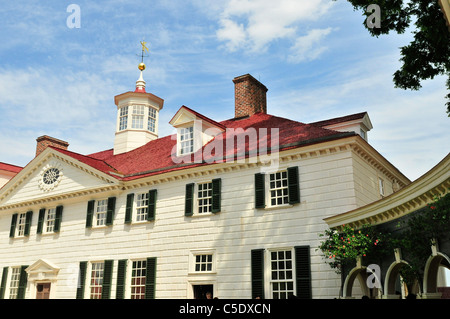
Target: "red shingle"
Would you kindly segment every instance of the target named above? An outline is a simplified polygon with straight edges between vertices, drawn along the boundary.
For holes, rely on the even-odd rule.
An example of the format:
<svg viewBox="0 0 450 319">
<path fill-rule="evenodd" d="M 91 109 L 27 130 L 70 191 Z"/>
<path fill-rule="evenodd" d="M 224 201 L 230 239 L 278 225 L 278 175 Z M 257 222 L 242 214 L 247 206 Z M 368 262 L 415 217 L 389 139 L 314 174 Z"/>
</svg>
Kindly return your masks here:
<svg viewBox="0 0 450 319">
<path fill-rule="evenodd" d="M 134 150 L 125 153 L 114 155 L 112 149 L 91 154 L 87 156 L 64 150 L 53 148 L 57 151 L 72 157 L 92 167 L 119 179 L 130 180 L 171 171 L 202 165 L 214 165 L 206 163 L 176 163 L 172 160 L 176 153 L 176 135 L 156 139 Z M 203 153 L 205 147 L 212 147 L 211 143 L 223 143 L 224 156 L 234 156 L 241 153 L 247 154 L 258 149 L 258 143 L 265 141 L 265 136 L 259 136 L 259 129 L 267 128 L 267 134 L 268 147 L 270 147 L 271 133 L 273 128 L 279 128 L 279 151 L 321 142 L 327 140 L 337 139 L 356 134 L 352 132 L 344 133 L 322 128 L 315 125 L 306 124 L 262 113 L 257 113 L 252 116 L 241 119 L 231 119 L 217 123 L 228 129 L 242 129 L 240 135 L 253 129 L 258 133 L 258 139 L 251 141 L 247 138 L 244 145 L 237 145 L 226 153 L 227 138 L 231 138 L 234 130 L 228 130 L 217 136 L 199 151 Z M 186 155 L 183 159 L 192 158 L 196 155 Z M 211 156 L 205 156 L 204 160 L 208 162 Z M 122 177 L 110 173 L 119 173 Z"/>
</svg>

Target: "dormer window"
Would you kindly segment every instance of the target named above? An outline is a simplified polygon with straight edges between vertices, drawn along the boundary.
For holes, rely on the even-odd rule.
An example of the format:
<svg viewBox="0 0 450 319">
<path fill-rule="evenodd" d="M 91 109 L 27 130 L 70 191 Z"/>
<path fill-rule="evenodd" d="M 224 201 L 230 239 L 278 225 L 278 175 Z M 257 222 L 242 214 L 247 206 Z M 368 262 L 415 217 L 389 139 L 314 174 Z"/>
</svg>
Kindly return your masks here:
<svg viewBox="0 0 450 319">
<path fill-rule="evenodd" d="M 221 124 L 214 121 L 184 106 L 182 106 L 173 117 L 169 123 L 178 130 L 176 137 L 177 143 L 173 150 L 176 151 L 176 156 L 183 156 L 189 154 L 195 153 L 195 156 L 200 155 L 193 160 L 201 160 L 202 155 L 197 152 L 199 150 L 216 136 L 225 131 L 225 127 Z"/>
<path fill-rule="evenodd" d="M 179 151 L 180 155 L 184 155 L 189 154 L 194 152 L 194 131 L 193 126 L 189 126 L 191 127 L 184 128 L 180 128 L 179 139 L 180 150 Z"/>
</svg>

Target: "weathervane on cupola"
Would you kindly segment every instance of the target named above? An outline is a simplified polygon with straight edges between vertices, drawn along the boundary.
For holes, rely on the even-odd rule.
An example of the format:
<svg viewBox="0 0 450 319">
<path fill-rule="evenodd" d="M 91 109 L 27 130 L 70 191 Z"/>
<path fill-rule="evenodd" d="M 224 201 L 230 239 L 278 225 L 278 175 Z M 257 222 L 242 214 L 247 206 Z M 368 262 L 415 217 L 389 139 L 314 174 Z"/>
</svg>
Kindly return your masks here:
<svg viewBox="0 0 450 319">
<path fill-rule="evenodd" d="M 136 88 L 135 92 L 141 92 L 145 93 L 145 87 L 146 83 L 143 78 L 143 71 L 144 71 L 146 67 L 144 63 L 144 57 L 148 57 L 145 55 L 145 51 L 149 52 L 149 50 L 147 46 L 146 47 L 147 42 L 143 41 L 141 41 L 142 50 L 141 55 L 141 62 L 138 66 L 138 68 L 140 71 L 140 76 L 138 80 L 136 82 Z"/>
</svg>

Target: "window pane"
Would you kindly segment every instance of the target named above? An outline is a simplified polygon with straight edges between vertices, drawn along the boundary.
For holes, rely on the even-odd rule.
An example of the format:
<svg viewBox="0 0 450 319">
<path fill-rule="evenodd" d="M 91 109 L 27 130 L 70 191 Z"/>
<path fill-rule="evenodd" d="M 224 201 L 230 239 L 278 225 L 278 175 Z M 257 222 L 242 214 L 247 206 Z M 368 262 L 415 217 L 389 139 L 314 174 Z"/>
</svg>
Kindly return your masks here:
<svg viewBox="0 0 450 319">
<path fill-rule="evenodd" d="M 272 297 L 276 299 L 283 299 L 288 297 L 294 294 L 293 268 L 292 267 L 293 263 L 291 250 L 283 250 L 281 251 L 271 252 L 271 281 Z"/>
<path fill-rule="evenodd" d="M 287 172 L 285 171 L 270 174 L 270 184 L 269 182 L 270 189 L 270 194 L 271 202 L 270 200 L 272 206 L 279 205 L 287 204 L 289 201 L 288 195 L 288 191 Z"/>
</svg>

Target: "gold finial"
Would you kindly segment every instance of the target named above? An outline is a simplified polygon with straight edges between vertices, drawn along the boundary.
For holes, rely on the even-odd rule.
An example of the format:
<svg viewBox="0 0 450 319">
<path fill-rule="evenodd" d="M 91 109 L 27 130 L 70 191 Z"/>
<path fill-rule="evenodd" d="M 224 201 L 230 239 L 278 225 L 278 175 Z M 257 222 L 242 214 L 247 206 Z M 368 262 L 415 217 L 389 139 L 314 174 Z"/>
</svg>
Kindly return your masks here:
<svg viewBox="0 0 450 319">
<path fill-rule="evenodd" d="M 140 43 L 142 47 L 141 59 L 141 63 L 138 65 L 138 69 L 141 71 L 145 70 L 146 67 L 143 61 L 144 55 L 145 57 L 144 53 L 145 51 L 149 52 L 149 50 L 147 46 L 146 47 L 147 42 L 144 41 L 140 41 Z"/>
</svg>

